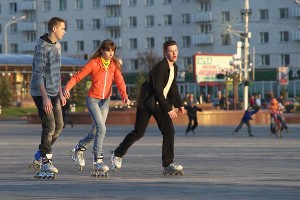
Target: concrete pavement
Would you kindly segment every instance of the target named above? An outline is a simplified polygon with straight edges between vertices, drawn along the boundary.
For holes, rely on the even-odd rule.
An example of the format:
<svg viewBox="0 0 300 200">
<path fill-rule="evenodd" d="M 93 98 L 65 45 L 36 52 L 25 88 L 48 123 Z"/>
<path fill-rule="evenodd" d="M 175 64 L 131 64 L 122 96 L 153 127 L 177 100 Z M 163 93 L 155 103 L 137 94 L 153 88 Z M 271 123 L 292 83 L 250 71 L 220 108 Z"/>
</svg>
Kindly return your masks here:
<svg viewBox="0 0 300 200">
<path fill-rule="evenodd" d="M 269 130 L 267 126 L 253 126 L 254 138 L 247 137 L 246 126 L 236 135 L 232 136 L 233 126 L 198 127 L 196 135 L 184 136 L 185 126 L 176 126 L 175 161 L 183 165 L 185 174 L 181 176 L 163 176 L 161 164 L 161 146 L 162 138 L 156 126 L 149 126 L 144 138 L 137 142 L 129 149 L 128 154 L 124 157 L 122 169 L 115 172 L 109 171 L 109 178 L 93 178 L 89 176 L 92 169 L 92 155 L 90 147 L 85 153 L 86 165 L 82 172 L 79 172 L 69 156 L 69 152 L 78 140 L 90 129 L 90 125 L 75 125 L 74 129 L 67 125 L 60 138 L 53 147 L 54 153 L 53 161 L 59 172 L 55 180 L 37 180 L 33 178 L 35 171 L 27 167 L 31 162 L 32 157 L 40 140 L 41 126 L 34 124 L 27 124 L 23 121 L 0 121 L 0 199 L 62 199 L 126 199 L 130 200 L 141 199 L 168 199 L 239 200 L 243 199 L 248 200 L 258 199 L 263 200 L 300 200 L 300 125 L 290 125 L 291 134 L 284 134 L 282 140 L 269 135 Z M 105 162 L 110 166 L 109 155 L 109 150 L 115 148 L 128 132 L 132 130 L 132 126 L 116 126 L 108 125 L 107 130 L 107 136 L 105 140 L 104 149 L 106 158 Z"/>
</svg>

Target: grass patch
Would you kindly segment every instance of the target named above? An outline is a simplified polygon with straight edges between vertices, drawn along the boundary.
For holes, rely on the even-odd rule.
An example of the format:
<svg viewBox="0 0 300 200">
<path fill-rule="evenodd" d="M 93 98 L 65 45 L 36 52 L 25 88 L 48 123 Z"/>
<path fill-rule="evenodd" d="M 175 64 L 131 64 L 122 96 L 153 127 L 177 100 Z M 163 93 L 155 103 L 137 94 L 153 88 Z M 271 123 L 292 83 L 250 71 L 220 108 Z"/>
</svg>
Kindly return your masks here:
<svg viewBox="0 0 300 200">
<path fill-rule="evenodd" d="M 37 108 L 33 107 L 27 108 L 14 107 L 10 107 L 8 108 L 2 108 L 2 113 L 0 115 L 2 117 L 23 117 L 27 115 L 28 113 L 37 112 Z"/>
</svg>

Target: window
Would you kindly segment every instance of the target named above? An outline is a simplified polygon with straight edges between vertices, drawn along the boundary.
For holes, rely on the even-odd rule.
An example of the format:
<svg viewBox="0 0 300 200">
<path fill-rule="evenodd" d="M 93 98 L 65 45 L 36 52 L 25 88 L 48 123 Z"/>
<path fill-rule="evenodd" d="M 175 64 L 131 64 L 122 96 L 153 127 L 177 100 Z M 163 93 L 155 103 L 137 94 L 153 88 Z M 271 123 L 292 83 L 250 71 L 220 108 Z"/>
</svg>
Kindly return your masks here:
<svg viewBox="0 0 300 200">
<path fill-rule="evenodd" d="M 206 34 L 211 33 L 211 24 L 201 24 L 200 27 L 200 33 L 202 33 Z"/>
<path fill-rule="evenodd" d="M 17 24 L 15 23 L 13 24 L 11 24 L 10 27 L 10 33 L 16 33 L 18 31 L 17 26 Z"/>
<path fill-rule="evenodd" d="M 83 30 L 84 28 L 83 24 L 83 20 L 81 18 L 80 20 L 76 20 L 76 30 Z"/>
<path fill-rule="evenodd" d="M 120 38 L 121 35 L 120 30 L 121 29 L 111 29 L 110 32 L 110 37 L 113 38 Z"/>
<path fill-rule="evenodd" d="M 118 7 L 108 7 L 107 10 L 107 17 L 119 17 L 120 15 L 120 8 Z"/>
<path fill-rule="evenodd" d="M 288 8 L 280 8 L 279 11 L 280 17 L 279 15 L 280 19 L 288 19 L 289 17 L 289 15 Z"/>
<path fill-rule="evenodd" d="M 3 53 L 2 48 L 2 44 L 0 44 L 0 53 L 2 54 Z"/>
<path fill-rule="evenodd" d="M 221 13 L 221 17 L 222 23 L 226 23 L 230 22 L 230 15 L 229 11 L 222 11 Z"/>
<path fill-rule="evenodd" d="M 155 42 L 153 41 L 155 41 L 153 37 L 149 37 L 151 38 L 146 38 L 146 48 L 149 49 L 154 48 L 155 44 Z"/>
<path fill-rule="evenodd" d="M 34 33 L 26 33 L 25 36 L 25 42 L 35 42 L 36 40 L 36 34 Z"/>
<path fill-rule="evenodd" d="M 171 4 L 172 2 L 172 0 L 163 0 L 163 4 Z"/>
<path fill-rule="evenodd" d="M 146 27 L 153 27 L 154 25 L 154 16 L 146 16 Z"/>
<path fill-rule="evenodd" d="M 145 4 L 146 6 L 150 6 L 154 5 L 154 0 L 145 0 Z"/>
<path fill-rule="evenodd" d="M 61 43 L 60 41 L 62 51 L 65 52 L 69 51 L 68 50 L 68 43 L 66 41 L 62 41 Z"/>
<path fill-rule="evenodd" d="M 281 57 L 281 65 L 284 66 L 289 66 L 290 64 L 290 55 L 288 54 L 282 54 Z"/>
<path fill-rule="evenodd" d="M 84 51 L 84 41 L 76 41 L 77 47 L 77 52 L 81 52 Z"/>
<path fill-rule="evenodd" d="M 44 21 L 43 24 L 43 28 L 44 32 L 48 32 L 48 21 Z"/>
<path fill-rule="evenodd" d="M 100 6 L 100 0 L 93 0 L 93 8 L 99 8 Z"/>
<path fill-rule="evenodd" d="M 83 8 L 83 0 L 76 0 L 75 9 L 82 10 Z"/>
<path fill-rule="evenodd" d="M 261 65 L 264 66 L 270 66 L 270 55 L 266 54 L 265 55 L 261 55 Z"/>
<path fill-rule="evenodd" d="M 268 14 L 268 10 L 266 9 L 261 9 L 263 10 L 259 10 L 260 16 L 260 20 L 268 20 L 269 19 Z"/>
<path fill-rule="evenodd" d="M 93 29 L 95 30 L 100 29 L 100 19 L 95 19 L 91 20 L 93 21 Z"/>
<path fill-rule="evenodd" d="M 10 44 L 10 53 L 15 54 L 13 53 L 18 53 L 18 44 L 14 43 Z"/>
<path fill-rule="evenodd" d="M 223 46 L 230 45 L 230 41 L 231 43 L 230 39 L 230 35 L 228 34 L 222 34 L 221 37 L 221 45 Z"/>
<path fill-rule="evenodd" d="M 129 0 L 128 4 L 129 2 L 129 7 L 135 7 L 137 4 L 137 0 Z"/>
<path fill-rule="evenodd" d="M 267 32 L 261 32 L 260 35 L 260 43 L 263 44 L 270 42 L 269 41 L 269 33 Z"/>
<path fill-rule="evenodd" d="M 129 48 L 130 50 L 134 50 L 137 49 L 137 39 L 135 38 L 130 38 L 129 41 Z"/>
<path fill-rule="evenodd" d="M 171 40 L 172 40 L 172 36 L 168 36 L 164 37 L 164 42 Z"/>
<path fill-rule="evenodd" d="M 129 17 L 129 27 L 137 27 L 137 17 Z"/>
<path fill-rule="evenodd" d="M 136 59 L 131 59 L 130 62 L 130 66 L 131 70 L 138 70 L 138 60 Z"/>
<path fill-rule="evenodd" d="M 190 1 L 188 0 L 181 0 L 181 3 L 188 3 Z"/>
<path fill-rule="evenodd" d="M 16 13 L 17 11 L 17 3 L 10 3 L 9 6 L 10 11 L 9 9 L 10 13 Z"/>
<path fill-rule="evenodd" d="M 184 67 L 187 71 L 192 71 L 192 65 L 193 67 L 192 62 L 192 58 L 190 57 L 183 57 L 183 61 Z"/>
<path fill-rule="evenodd" d="M 43 11 L 47 11 L 45 12 L 51 11 L 51 4 L 50 0 L 46 0 L 48 1 L 44 1 L 43 4 Z"/>
<path fill-rule="evenodd" d="M 167 26 L 168 25 L 172 25 L 172 16 L 170 15 L 164 15 L 163 17 L 164 21 L 164 25 Z"/>
<path fill-rule="evenodd" d="M 0 22 L 0 33 L 2 33 L 2 24 Z"/>
<path fill-rule="evenodd" d="M 186 13 L 187 14 L 182 14 L 182 24 L 190 24 L 190 14 Z"/>
<path fill-rule="evenodd" d="M 2 11 L 2 5 L 0 3 L 0 15 Z M 0 49 L 1 51 L 1 47 Z"/>
<path fill-rule="evenodd" d="M 201 1 L 199 2 L 200 6 L 200 11 L 211 11 L 211 2 L 207 1 Z"/>
<path fill-rule="evenodd" d="M 190 47 L 191 43 L 191 39 L 190 36 L 183 36 L 182 39 L 183 43 L 182 44 L 183 47 Z"/>
<path fill-rule="evenodd" d="M 94 51 L 98 49 L 100 47 L 101 41 L 99 40 L 95 40 L 91 41 L 93 42 L 93 49 Z"/>
<path fill-rule="evenodd" d="M 67 8 L 67 1 L 65 0 L 59 0 L 59 10 L 66 10 Z"/>
<path fill-rule="evenodd" d="M 289 32 L 287 31 L 281 31 L 280 34 L 280 42 L 288 42 L 289 40 Z"/>
</svg>

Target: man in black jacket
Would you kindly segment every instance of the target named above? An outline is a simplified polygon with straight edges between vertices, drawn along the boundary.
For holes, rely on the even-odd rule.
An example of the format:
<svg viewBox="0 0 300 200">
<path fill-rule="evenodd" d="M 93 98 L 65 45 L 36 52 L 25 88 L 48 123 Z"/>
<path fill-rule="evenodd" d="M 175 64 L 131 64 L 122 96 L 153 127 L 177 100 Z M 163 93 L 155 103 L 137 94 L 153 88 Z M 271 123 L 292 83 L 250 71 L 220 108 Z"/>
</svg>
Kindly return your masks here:
<svg viewBox="0 0 300 200">
<path fill-rule="evenodd" d="M 173 107 L 178 108 L 178 114 L 184 114 L 185 111 L 182 100 L 179 94 L 178 87 L 176 81 L 178 67 L 175 63 L 178 56 L 177 42 L 171 40 L 165 42 L 163 45 L 163 50 L 164 58 L 159 62 L 156 65 L 149 73 L 149 78 L 141 87 L 138 99 L 136 115 L 136 120 L 134 130 L 128 134 L 115 150 L 112 153 L 111 157 L 113 170 L 117 168 L 121 168 L 122 162 L 122 158 L 133 143 L 143 137 L 151 116 L 153 115 L 163 136 L 162 157 L 162 165 L 164 168 L 164 174 L 183 174 L 183 167 L 174 162 L 174 136 L 175 132 L 172 120 L 177 117 L 177 114 Z"/>
</svg>

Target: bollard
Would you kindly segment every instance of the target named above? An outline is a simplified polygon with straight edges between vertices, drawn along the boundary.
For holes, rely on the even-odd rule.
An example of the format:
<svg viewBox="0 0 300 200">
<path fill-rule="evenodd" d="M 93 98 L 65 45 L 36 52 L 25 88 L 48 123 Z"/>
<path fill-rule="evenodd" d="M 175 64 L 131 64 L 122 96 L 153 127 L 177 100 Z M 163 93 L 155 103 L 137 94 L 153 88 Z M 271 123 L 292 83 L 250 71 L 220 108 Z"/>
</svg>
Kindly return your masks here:
<svg viewBox="0 0 300 200">
<path fill-rule="evenodd" d="M 2 106 L 0 104 L 0 114 L 2 114 Z"/>
</svg>

